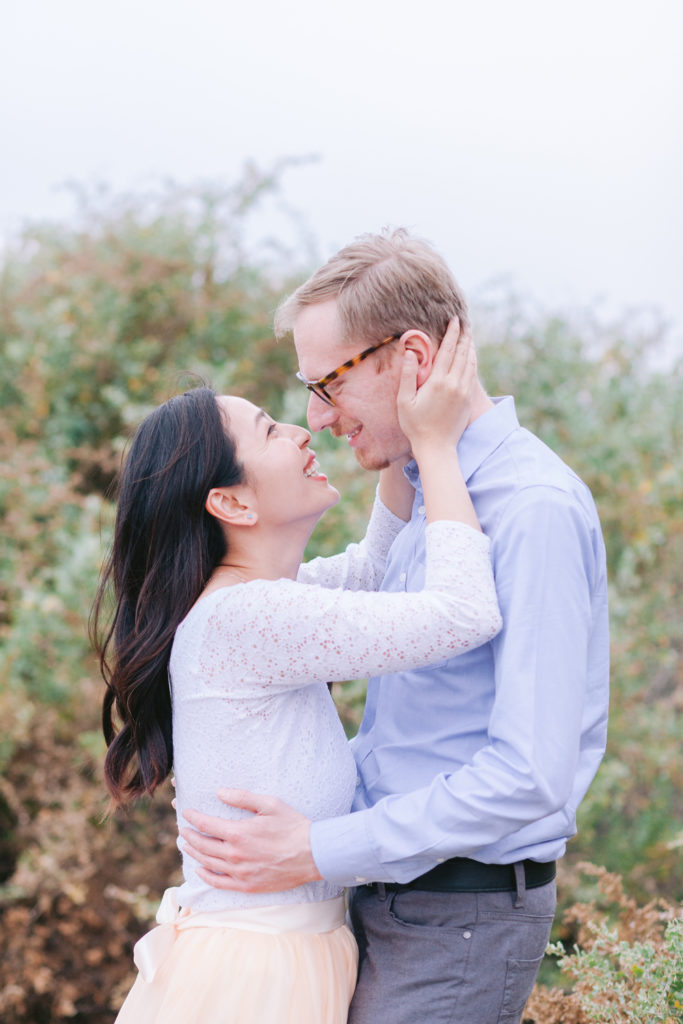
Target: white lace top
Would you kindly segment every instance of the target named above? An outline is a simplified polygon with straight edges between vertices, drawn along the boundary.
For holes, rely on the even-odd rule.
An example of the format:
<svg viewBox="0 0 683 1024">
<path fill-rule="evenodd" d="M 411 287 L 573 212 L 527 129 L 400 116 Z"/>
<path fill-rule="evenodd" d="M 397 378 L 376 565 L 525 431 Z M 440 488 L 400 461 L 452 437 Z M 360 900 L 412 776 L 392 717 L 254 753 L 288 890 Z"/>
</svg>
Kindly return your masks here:
<svg viewBox="0 0 683 1024">
<path fill-rule="evenodd" d="M 501 625 L 490 564 L 488 538 L 468 526 L 450 521 L 428 525 L 425 589 L 417 593 L 375 593 L 382 581 L 388 550 L 403 524 L 377 499 L 364 541 L 331 558 L 316 559 L 301 568 L 298 580 L 256 580 L 214 591 L 196 603 L 177 630 L 170 661 L 175 776 L 178 817 L 188 807 L 232 819 L 250 813 L 227 808 L 215 795 L 218 788 L 229 786 L 278 796 L 314 820 L 348 813 L 356 780 L 355 764 L 326 682 L 375 675 L 439 661 L 491 640 Z M 196 862 L 184 854 L 180 904 L 200 911 L 326 899 L 339 894 L 340 888 L 323 880 L 280 893 L 250 894 L 211 889 L 195 873 Z"/>
</svg>

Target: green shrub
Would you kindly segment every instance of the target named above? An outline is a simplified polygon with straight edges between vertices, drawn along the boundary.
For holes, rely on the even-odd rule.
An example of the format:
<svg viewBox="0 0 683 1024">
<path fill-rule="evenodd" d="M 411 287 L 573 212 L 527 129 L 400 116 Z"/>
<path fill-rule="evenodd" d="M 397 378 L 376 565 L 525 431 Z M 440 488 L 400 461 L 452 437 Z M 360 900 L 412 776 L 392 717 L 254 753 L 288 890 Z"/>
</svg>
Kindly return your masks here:
<svg viewBox="0 0 683 1024">
<path fill-rule="evenodd" d="M 569 951 L 563 943 L 554 943 L 549 948 L 569 986 L 569 990 L 537 988 L 527 1005 L 524 1020 L 533 1024 L 588 1024 L 593 1021 L 602 1024 L 678 1024 L 683 1020 L 683 917 L 680 908 L 658 899 L 640 907 L 625 891 L 620 877 L 588 864 L 582 864 L 583 873 L 597 877 L 598 893 L 589 902 L 572 906 L 564 913 L 564 921 L 578 928 L 577 941 Z"/>
<path fill-rule="evenodd" d="M 200 375 L 221 390 L 235 390 L 287 420 L 305 421 L 306 394 L 292 379 L 296 361 L 291 345 L 276 345 L 271 330 L 273 308 L 303 275 L 305 245 L 296 250 L 258 249 L 248 242 L 250 218 L 264 195 L 278 191 L 278 175 L 248 171 L 232 188 L 187 190 L 170 187 L 153 196 L 105 197 L 82 209 L 78 225 L 29 227 L 5 252 L 0 263 L 0 511 L 4 524 L 0 556 L 0 713 L 5 724 L 0 742 L 0 863 L 20 865 L 0 893 L 0 910 L 15 907 L 17 878 L 30 862 L 34 881 L 53 867 L 55 879 L 70 878 L 75 862 L 87 877 L 96 876 L 111 854 L 117 877 L 134 858 L 138 839 L 121 827 L 109 846 L 97 837 L 98 867 L 88 866 L 83 834 L 98 835 L 75 825 L 79 814 L 95 818 L 100 799 L 99 675 L 86 635 L 86 621 L 114 514 L 108 492 L 130 432 L 149 409 Z M 591 860 L 623 875 L 640 899 L 683 897 L 680 713 L 683 703 L 681 592 L 683 480 L 681 471 L 683 383 L 680 363 L 657 372 L 650 357 L 658 339 L 626 329 L 521 313 L 513 303 L 476 316 L 481 372 L 490 393 L 514 393 L 521 423 L 541 436 L 582 475 L 594 493 L 603 524 L 609 559 L 612 642 L 612 711 L 607 756 L 579 812 L 579 834 L 570 846 L 561 906 L 579 899 L 584 884 L 570 873 L 576 860 Z M 620 975 L 648 990 L 679 984 L 671 965 L 680 954 L 680 927 L 614 937 L 614 923 L 592 910 L 597 928 L 589 942 L 560 920 L 555 937 L 580 948 L 562 967 L 578 993 L 600 1006 L 599 982 L 616 992 Z M 342 502 L 319 524 L 307 554 L 332 553 L 362 533 L 374 490 L 375 477 L 359 472 L 350 449 L 324 434 L 312 440 L 325 470 L 342 492 Z M 349 732 L 360 722 L 365 685 L 357 680 L 334 691 Z M 559 993 L 549 998 L 565 1008 L 538 1021 L 586 1024 L 588 1012 Z M 31 893 L 24 885 L 21 921 L 32 920 Z M 49 922 L 41 918 L 41 949 L 49 949 Z M 60 763 L 59 782 L 51 786 L 50 765 Z M 78 780 L 77 795 L 66 793 L 70 777 Z M 44 1003 L 41 1020 L 58 1011 Z M 665 1010 L 675 1020 L 676 1001 Z"/>
</svg>

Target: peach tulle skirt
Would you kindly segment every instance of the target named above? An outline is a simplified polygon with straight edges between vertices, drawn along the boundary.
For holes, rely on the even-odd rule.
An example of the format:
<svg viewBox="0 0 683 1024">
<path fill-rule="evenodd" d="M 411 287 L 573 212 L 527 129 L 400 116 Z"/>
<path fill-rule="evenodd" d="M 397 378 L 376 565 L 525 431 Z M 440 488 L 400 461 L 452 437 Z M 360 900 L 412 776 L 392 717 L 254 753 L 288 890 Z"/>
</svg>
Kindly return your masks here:
<svg viewBox="0 0 683 1024">
<path fill-rule="evenodd" d="M 176 909 L 174 890 L 167 890 L 156 919 L 161 923 L 135 945 L 135 960 L 140 972 L 117 1017 L 116 1024 L 254 1024 L 345 1024 L 356 980 L 357 948 L 351 931 L 344 922 L 344 897 L 319 903 L 299 904 L 194 914 Z"/>
</svg>

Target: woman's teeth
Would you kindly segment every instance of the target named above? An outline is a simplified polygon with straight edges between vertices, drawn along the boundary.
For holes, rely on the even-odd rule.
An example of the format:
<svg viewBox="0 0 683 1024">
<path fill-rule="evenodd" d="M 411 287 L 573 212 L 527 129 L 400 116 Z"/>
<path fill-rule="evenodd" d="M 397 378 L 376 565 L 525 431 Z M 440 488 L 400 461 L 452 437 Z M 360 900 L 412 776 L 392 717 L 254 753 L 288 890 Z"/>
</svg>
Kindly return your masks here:
<svg viewBox="0 0 683 1024">
<path fill-rule="evenodd" d="M 316 475 L 320 472 L 320 468 L 319 464 L 315 458 L 306 469 L 303 474 L 307 477 L 310 477 Z"/>
<path fill-rule="evenodd" d="M 346 434 L 347 441 L 351 442 L 350 441 L 360 432 L 361 428 L 359 425 L 359 427 L 352 431 Z"/>
</svg>

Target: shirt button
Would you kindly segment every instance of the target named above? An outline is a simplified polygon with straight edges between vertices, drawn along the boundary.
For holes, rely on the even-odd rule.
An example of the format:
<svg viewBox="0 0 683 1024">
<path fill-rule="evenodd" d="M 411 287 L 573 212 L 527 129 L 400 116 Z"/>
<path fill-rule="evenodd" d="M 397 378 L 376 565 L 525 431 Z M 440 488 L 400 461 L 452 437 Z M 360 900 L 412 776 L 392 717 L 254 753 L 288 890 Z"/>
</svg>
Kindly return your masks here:
<svg viewBox="0 0 683 1024">
<path fill-rule="evenodd" d="M 405 584 L 407 578 L 407 574 L 404 572 L 402 572 L 399 577 L 400 581 Z"/>
<path fill-rule="evenodd" d="M 470 939 L 472 934 L 471 931 L 464 931 L 463 934 L 463 938 L 466 939 Z"/>
<path fill-rule="evenodd" d="M 367 882 L 367 878 L 359 876 L 357 877 L 356 878 L 356 882 L 359 884 L 363 884 Z"/>
<path fill-rule="evenodd" d="M 440 857 L 437 858 L 437 863 L 444 863 L 445 859 L 446 858 Z"/>
<path fill-rule="evenodd" d="M 424 505 L 420 505 L 418 508 L 418 514 L 422 515 L 425 514 L 426 509 Z"/>
</svg>

